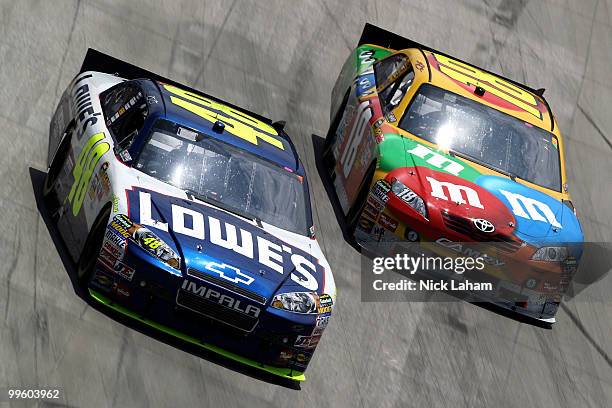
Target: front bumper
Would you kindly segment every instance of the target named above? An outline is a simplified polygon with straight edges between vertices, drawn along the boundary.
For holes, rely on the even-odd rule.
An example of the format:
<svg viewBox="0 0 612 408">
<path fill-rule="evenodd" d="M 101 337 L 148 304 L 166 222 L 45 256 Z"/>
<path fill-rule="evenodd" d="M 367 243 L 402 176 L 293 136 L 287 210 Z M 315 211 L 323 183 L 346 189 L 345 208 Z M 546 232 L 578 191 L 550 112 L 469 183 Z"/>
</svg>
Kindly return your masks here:
<svg viewBox="0 0 612 408">
<path fill-rule="evenodd" d="M 514 314 L 547 323 L 555 323 L 555 318 L 564 290 L 576 269 L 576 265 L 550 267 L 530 260 L 525 254 L 530 250 L 526 245 L 510 241 L 490 243 L 495 250 L 495 257 L 487 258 L 493 263 L 506 259 L 506 266 L 502 267 L 488 265 L 482 272 L 469 275 L 460 275 L 431 270 L 422 271 L 411 277 L 421 279 L 434 279 L 462 281 L 466 278 L 479 282 L 491 282 L 494 286 L 495 292 L 472 292 L 450 293 L 454 296 L 473 303 L 487 303 Z M 471 242 L 447 229 L 437 229 L 412 210 L 398 214 L 371 191 L 363 211 L 357 223 L 354 236 L 358 245 L 374 256 L 393 257 L 397 254 L 412 252 L 412 256 L 417 257 L 424 255 L 436 257 L 454 256 L 468 256 L 447 248 L 465 244 L 466 249 L 468 244 L 481 245 L 478 241 Z M 436 247 L 439 240 L 446 240 L 450 245 Z M 540 291 L 535 285 L 545 286 Z"/>
<path fill-rule="evenodd" d="M 114 302 L 100 293 L 90 288 L 89 293 L 92 298 L 101 304 L 114 310 L 124 315 L 147 325 L 155 329 L 182 340 L 240 363 L 293 381 L 305 381 L 305 373 L 289 368 L 279 368 L 263 364 L 223 349 L 217 346 L 202 341 L 154 321 L 143 317 Z"/>
<path fill-rule="evenodd" d="M 110 267 L 99 258 L 93 275 L 88 284 L 88 288 L 93 299 L 118 312 L 168 334 L 241 363 L 290 380 L 303 381 L 305 371 L 317 346 L 313 338 L 319 315 L 301 315 L 270 307 L 269 300 L 259 304 L 237 293 L 201 280 L 191 275 L 185 275 L 161 263 L 131 243 L 120 263 L 121 267 Z M 241 302 L 239 307 L 232 309 L 218 302 L 212 305 L 204 299 L 198 299 L 198 294 L 190 293 L 191 303 L 184 302 L 186 283 L 196 283 L 193 289 L 199 292 L 206 285 L 221 295 L 228 295 Z M 255 320 L 245 318 L 240 314 L 249 309 L 249 305 L 257 306 L 259 313 Z M 318 327 L 317 343 L 324 328 Z"/>
</svg>

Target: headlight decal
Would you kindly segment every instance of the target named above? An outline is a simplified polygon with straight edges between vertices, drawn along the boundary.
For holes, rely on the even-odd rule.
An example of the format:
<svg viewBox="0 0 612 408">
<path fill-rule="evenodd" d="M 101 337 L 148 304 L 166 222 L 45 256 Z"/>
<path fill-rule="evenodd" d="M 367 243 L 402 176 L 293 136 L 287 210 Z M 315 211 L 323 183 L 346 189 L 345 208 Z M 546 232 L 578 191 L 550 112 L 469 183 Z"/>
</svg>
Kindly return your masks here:
<svg viewBox="0 0 612 408">
<path fill-rule="evenodd" d="M 557 262 L 561 262 L 565 261 L 568 257 L 568 248 L 564 246 L 545 246 L 538 249 L 532 256 L 532 260 L 540 261 Z"/>
<path fill-rule="evenodd" d="M 109 226 L 122 237 L 129 238 L 148 253 L 171 267 L 178 270 L 180 269 L 180 258 L 174 250 L 154 233 L 147 228 L 139 224 L 133 223 L 127 215 L 117 214 Z"/>
<path fill-rule="evenodd" d="M 327 294 L 319 294 L 312 292 L 288 292 L 275 295 L 272 301 L 271 306 L 278 309 L 303 314 L 327 314 L 331 313 L 333 301 L 331 296 Z"/>
</svg>

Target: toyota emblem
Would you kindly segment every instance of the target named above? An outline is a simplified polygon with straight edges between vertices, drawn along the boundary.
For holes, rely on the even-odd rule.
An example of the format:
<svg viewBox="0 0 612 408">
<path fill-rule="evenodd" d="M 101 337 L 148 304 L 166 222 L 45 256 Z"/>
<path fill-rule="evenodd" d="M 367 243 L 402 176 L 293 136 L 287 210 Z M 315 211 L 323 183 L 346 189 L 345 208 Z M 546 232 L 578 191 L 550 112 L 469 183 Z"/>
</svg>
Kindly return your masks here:
<svg viewBox="0 0 612 408">
<path fill-rule="evenodd" d="M 485 219 L 477 218 L 479 219 L 474 219 L 473 222 L 476 228 L 481 231 L 485 233 L 491 233 L 495 231 L 495 228 L 493 224 L 489 221 Z"/>
</svg>

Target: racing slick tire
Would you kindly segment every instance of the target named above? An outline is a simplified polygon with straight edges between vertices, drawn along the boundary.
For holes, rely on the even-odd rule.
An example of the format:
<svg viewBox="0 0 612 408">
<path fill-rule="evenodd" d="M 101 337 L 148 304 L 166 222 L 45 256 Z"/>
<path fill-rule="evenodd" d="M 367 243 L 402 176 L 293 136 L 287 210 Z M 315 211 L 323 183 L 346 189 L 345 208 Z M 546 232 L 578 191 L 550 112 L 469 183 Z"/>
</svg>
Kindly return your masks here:
<svg viewBox="0 0 612 408">
<path fill-rule="evenodd" d="M 345 94 L 343 98 L 342 102 L 331 123 L 324 142 L 323 149 L 323 153 L 322 157 L 324 166 L 330 176 L 333 177 L 333 170 L 335 166 L 335 159 L 333 155 L 332 147 L 335 140 L 336 135 L 336 131 L 344 114 L 345 109 L 350 95 L 350 88 Z"/>
<path fill-rule="evenodd" d="M 69 128 L 65 133 L 58 147 L 45 177 L 42 192 L 44 201 L 48 211 L 54 218 L 61 204 L 59 198 L 56 193 L 55 187 L 56 187 L 59 175 L 67 159 L 72 135 L 72 132 Z"/>
<path fill-rule="evenodd" d="M 352 235 L 356 229 L 358 221 L 365 206 L 368 194 L 369 194 L 376 167 L 376 162 L 373 162 L 369 167 L 356 199 L 353 205 L 349 209 L 346 215 L 346 224 L 348 228 L 348 232 Z"/>
<path fill-rule="evenodd" d="M 77 266 L 77 280 L 80 287 L 85 288 L 95 268 L 97 260 L 103 244 L 106 229 L 111 213 L 111 208 L 110 204 L 103 208 L 92 226 L 78 261 Z"/>
</svg>

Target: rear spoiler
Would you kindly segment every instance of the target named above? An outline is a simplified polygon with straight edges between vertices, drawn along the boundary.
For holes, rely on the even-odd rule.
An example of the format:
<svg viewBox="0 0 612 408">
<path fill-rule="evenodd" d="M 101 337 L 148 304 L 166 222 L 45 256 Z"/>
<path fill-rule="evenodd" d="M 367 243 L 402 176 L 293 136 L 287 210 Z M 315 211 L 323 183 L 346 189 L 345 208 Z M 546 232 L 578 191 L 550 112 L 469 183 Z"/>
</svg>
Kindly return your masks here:
<svg viewBox="0 0 612 408">
<path fill-rule="evenodd" d="M 115 75 L 129 80 L 136 79 L 149 79 L 176 86 L 188 91 L 223 104 L 239 111 L 247 114 L 269 125 L 277 125 L 269 119 L 265 117 L 205 93 L 157 74 L 116 58 L 94 49 L 89 48 L 83 61 L 79 74 L 88 71 L 96 71 Z"/>
<path fill-rule="evenodd" d="M 410 48 L 417 48 L 439 54 L 456 60 L 468 65 L 473 66 L 470 62 L 463 61 L 458 58 L 436 50 L 412 40 L 403 37 L 399 35 L 369 23 L 366 23 L 359 41 L 358 46 L 365 44 L 369 44 L 376 45 L 395 50 L 400 50 Z M 525 85 L 482 68 L 478 67 L 478 69 L 503 79 L 516 86 L 541 97 L 548 108 L 548 105 L 543 97 L 545 89 L 543 88 L 537 89 L 531 88 Z"/>
</svg>

